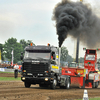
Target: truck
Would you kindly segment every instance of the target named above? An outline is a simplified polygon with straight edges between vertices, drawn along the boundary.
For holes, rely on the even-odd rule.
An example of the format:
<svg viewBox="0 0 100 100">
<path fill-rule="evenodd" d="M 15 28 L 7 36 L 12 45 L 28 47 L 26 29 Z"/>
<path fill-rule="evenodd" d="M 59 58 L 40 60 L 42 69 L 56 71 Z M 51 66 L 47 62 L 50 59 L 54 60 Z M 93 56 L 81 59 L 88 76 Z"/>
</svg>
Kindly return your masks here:
<svg viewBox="0 0 100 100">
<path fill-rule="evenodd" d="M 80 67 L 77 63 L 70 63 L 69 62 L 68 67 L 62 67 L 62 75 L 69 75 L 70 77 L 70 84 L 75 85 L 76 85 L 80 88 L 97 88 L 99 84 L 100 80 L 100 73 L 98 73 L 97 69 L 96 71 L 97 63 L 97 50 L 95 49 L 83 49 L 86 50 L 84 58 L 84 67 Z"/>
<path fill-rule="evenodd" d="M 61 75 L 60 70 L 60 65 L 59 61 L 60 57 L 58 54 L 58 48 L 53 46 L 50 46 L 50 44 L 46 45 L 48 46 L 40 45 L 34 46 L 31 44 L 25 47 L 25 52 L 23 57 L 23 53 L 21 53 L 22 67 L 22 74 L 21 79 L 24 83 L 25 87 L 28 88 L 32 85 L 30 84 L 36 85 L 34 84 L 39 84 L 40 87 L 47 87 L 47 86 L 51 88 L 51 89 L 55 89 L 57 85 L 58 86 L 63 87 L 67 89 L 71 88 L 70 87 L 70 76 L 66 75 Z"/>
</svg>

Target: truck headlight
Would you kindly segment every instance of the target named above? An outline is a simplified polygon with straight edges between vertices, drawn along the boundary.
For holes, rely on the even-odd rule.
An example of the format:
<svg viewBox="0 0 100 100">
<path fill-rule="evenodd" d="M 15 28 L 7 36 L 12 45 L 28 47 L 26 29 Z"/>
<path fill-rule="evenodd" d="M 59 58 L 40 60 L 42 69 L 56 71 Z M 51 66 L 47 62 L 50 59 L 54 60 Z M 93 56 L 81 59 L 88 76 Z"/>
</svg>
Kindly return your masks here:
<svg viewBox="0 0 100 100">
<path fill-rule="evenodd" d="M 45 81 L 48 81 L 48 78 L 45 78 Z"/>
<path fill-rule="evenodd" d="M 25 80 L 25 77 L 22 77 L 22 80 Z"/>
</svg>

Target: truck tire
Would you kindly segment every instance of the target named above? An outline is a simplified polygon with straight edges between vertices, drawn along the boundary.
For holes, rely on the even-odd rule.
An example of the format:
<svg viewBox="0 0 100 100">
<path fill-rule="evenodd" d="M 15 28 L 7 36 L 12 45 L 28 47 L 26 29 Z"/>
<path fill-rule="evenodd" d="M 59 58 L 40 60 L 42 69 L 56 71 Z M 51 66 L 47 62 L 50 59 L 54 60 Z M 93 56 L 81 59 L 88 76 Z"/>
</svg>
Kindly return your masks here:
<svg viewBox="0 0 100 100">
<path fill-rule="evenodd" d="M 50 87 L 51 89 L 55 89 L 57 84 L 57 80 L 55 75 L 54 78 L 53 83 L 51 83 Z"/>
<path fill-rule="evenodd" d="M 96 85 L 94 81 L 92 84 L 92 88 L 95 88 Z"/>
<path fill-rule="evenodd" d="M 95 88 L 98 88 L 99 83 L 97 82 L 95 82 Z"/>
<path fill-rule="evenodd" d="M 70 87 L 70 79 L 68 77 L 65 82 L 66 82 L 65 85 L 65 89 L 69 89 Z"/>
<path fill-rule="evenodd" d="M 85 76 L 83 79 L 83 86 L 80 87 L 83 89 L 85 88 Z"/>
<path fill-rule="evenodd" d="M 32 85 L 31 84 L 27 82 L 24 82 L 25 87 L 28 88 Z"/>
<path fill-rule="evenodd" d="M 44 87 L 44 84 L 39 84 L 39 87 Z"/>
</svg>

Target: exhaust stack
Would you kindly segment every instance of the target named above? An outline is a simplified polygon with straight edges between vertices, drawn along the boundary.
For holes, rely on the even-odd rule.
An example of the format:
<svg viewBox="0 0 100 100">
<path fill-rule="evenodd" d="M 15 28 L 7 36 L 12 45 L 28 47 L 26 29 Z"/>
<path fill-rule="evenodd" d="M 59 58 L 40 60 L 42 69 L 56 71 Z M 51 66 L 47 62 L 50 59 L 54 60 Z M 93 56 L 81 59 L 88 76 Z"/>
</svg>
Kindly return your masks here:
<svg viewBox="0 0 100 100">
<path fill-rule="evenodd" d="M 61 47 L 59 47 L 59 61 L 58 59 L 59 63 L 59 71 L 60 69 L 60 59 L 61 51 Z"/>
</svg>

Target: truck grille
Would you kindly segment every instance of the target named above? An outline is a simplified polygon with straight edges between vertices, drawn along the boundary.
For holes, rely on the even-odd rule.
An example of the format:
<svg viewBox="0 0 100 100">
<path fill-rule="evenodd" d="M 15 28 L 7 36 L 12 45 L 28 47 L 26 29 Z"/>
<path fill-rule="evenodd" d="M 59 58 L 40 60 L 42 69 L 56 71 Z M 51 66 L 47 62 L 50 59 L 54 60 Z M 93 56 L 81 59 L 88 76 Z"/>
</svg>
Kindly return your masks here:
<svg viewBox="0 0 100 100">
<path fill-rule="evenodd" d="M 50 65 L 42 63 L 38 64 L 33 64 L 26 62 L 28 63 L 24 63 L 24 71 L 25 69 L 27 73 L 32 73 L 34 75 L 40 74 L 38 73 L 44 74 L 44 71 L 48 71 L 48 66 Z"/>
</svg>

